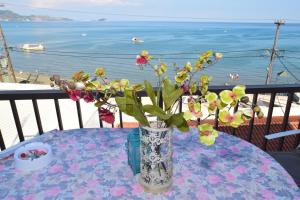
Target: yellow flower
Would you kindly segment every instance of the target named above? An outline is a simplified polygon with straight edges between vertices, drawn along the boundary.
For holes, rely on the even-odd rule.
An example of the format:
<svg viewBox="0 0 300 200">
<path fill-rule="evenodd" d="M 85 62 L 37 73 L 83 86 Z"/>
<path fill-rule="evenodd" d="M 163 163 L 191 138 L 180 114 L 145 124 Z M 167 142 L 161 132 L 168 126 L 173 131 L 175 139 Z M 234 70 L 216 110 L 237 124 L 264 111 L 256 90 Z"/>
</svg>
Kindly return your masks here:
<svg viewBox="0 0 300 200">
<path fill-rule="evenodd" d="M 199 138 L 200 142 L 208 146 L 213 145 L 215 142 L 215 140 L 218 136 L 218 131 L 214 130 L 212 125 L 206 123 L 206 124 L 199 125 L 197 128 L 200 133 Z"/>
<path fill-rule="evenodd" d="M 222 53 L 216 53 L 214 54 L 215 60 L 219 60 L 223 57 Z"/>
<path fill-rule="evenodd" d="M 193 68 L 192 70 L 192 64 L 189 62 L 187 62 L 184 67 L 185 70 L 189 72 L 192 72 Z"/>
<path fill-rule="evenodd" d="M 94 74 L 99 77 L 101 77 L 105 76 L 105 72 L 104 68 L 100 67 L 96 69 Z"/>
</svg>

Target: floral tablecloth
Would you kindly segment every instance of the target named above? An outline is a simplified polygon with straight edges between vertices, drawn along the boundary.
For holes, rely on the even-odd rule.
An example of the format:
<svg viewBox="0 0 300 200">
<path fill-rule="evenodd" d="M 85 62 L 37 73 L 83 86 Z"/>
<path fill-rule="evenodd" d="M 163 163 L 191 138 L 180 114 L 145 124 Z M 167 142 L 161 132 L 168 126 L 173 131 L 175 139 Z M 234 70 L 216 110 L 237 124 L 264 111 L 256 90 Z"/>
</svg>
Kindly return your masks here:
<svg viewBox="0 0 300 200">
<path fill-rule="evenodd" d="M 62 132 L 58 131 L 44 134 L 38 139 L 53 146 L 54 160 L 47 168 L 27 174 L 17 172 L 14 168 L 13 158 L 0 159 L 0 199 L 22 199 L 26 200 L 33 199 L 126 199 L 176 199 L 180 200 L 199 199 L 280 199 L 284 200 L 293 199 L 300 199 L 300 191 L 288 173 L 275 161 L 267 154 L 256 147 L 235 137 L 221 133 L 214 146 L 207 147 L 199 143 L 195 132 L 185 135 L 175 130 L 173 142 L 174 146 L 174 152 L 173 156 L 174 168 L 173 186 L 169 191 L 159 195 L 145 193 L 127 164 L 127 156 L 125 142 L 130 129 L 76 129 Z"/>
</svg>

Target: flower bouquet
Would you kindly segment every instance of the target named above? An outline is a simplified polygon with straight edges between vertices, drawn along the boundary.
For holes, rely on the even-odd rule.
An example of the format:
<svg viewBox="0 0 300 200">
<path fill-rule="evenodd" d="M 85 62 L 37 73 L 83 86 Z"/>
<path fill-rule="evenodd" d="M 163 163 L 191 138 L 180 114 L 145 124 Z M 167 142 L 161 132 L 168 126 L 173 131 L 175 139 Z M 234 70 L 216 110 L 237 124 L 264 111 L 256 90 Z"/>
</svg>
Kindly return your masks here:
<svg viewBox="0 0 300 200">
<path fill-rule="evenodd" d="M 172 128 L 176 128 L 183 132 L 189 131 L 189 125 L 195 125 L 199 131 L 199 138 L 200 142 L 206 145 L 213 145 L 218 135 L 218 131 L 214 129 L 211 124 L 205 123 L 205 119 L 215 115 L 218 111 L 218 119 L 220 123 L 236 128 L 256 114 L 262 118 L 262 114 L 258 106 L 254 110 L 251 106 L 246 110 L 234 112 L 234 107 L 241 103 L 247 106 L 249 99 L 245 94 L 245 86 L 241 85 L 237 85 L 231 90 L 225 90 L 219 93 L 209 92 L 208 87 L 212 79 L 210 76 L 200 73 L 207 67 L 211 66 L 217 62 L 222 58 L 222 54 L 209 51 L 203 53 L 197 58 L 193 64 L 188 62 L 180 68 L 175 65 L 176 74 L 174 78 L 169 78 L 166 74 L 168 67 L 166 63 L 152 56 L 146 51 L 142 51 L 136 58 L 136 64 L 142 69 L 146 67 L 151 67 L 157 78 L 158 85 L 154 88 L 151 83 L 147 80 L 139 84 L 130 84 L 129 79 L 110 80 L 107 76 L 103 67 L 97 68 L 93 76 L 83 71 L 76 72 L 73 76 L 71 80 L 62 80 L 57 76 L 52 77 L 53 84 L 58 86 L 69 94 L 70 98 L 76 101 L 82 98 L 87 102 L 93 102 L 95 106 L 99 108 L 100 119 L 108 123 L 113 123 L 115 119 L 114 115 L 118 109 L 124 113 L 135 118 L 139 123 L 140 127 L 141 155 L 141 169 L 140 182 L 146 190 L 153 192 L 159 192 L 164 191 L 169 188 L 172 182 L 172 147 L 171 142 L 172 132 Z M 144 105 L 140 96 L 140 91 L 145 91 L 147 95 L 150 99 L 151 103 Z M 184 100 L 182 95 L 186 95 L 188 109 L 181 113 L 179 107 Z M 150 116 L 155 117 L 155 121 L 148 120 Z M 115 104 L 110 101 L 111 98 L 115 98 Z"/>
</svg>

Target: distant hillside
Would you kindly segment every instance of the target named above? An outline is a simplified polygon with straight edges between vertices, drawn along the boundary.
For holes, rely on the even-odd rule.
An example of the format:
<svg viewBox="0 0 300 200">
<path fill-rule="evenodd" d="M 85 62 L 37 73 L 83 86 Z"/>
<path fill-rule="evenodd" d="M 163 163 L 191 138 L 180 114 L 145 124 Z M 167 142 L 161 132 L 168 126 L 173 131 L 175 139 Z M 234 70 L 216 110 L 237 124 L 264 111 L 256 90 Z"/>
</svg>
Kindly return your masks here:
<svg viewBox="0 0 300 200">
<path fill-rule="evenodd" d="M 20 15 L 12 11 L 8 10 L 0 10 L 0 21 L 72 21 L 71 19 L 59 17 L 54 17 L 38 15 L 32 15 L 26 16 Z"/>
</svg>

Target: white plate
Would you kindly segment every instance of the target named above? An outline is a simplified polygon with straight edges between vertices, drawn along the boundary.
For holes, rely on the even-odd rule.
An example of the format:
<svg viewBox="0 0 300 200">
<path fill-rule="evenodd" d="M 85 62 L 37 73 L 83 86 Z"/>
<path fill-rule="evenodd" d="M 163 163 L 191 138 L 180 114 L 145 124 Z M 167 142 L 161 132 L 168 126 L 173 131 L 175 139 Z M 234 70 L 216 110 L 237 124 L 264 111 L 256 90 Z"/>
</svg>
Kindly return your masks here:
<svg viewBox="0 0 300 200">
<path fill-rule="evenodd" d="M 20 171 L 24 172 L 28 172 L 44 168 L 48 165 L 49 165 L 52 160 L 53 156 L 51 146 L 47 144 L 40 142 L 34 142 L 27 144 L 17 149 L 14 154 L 15 168 Z M 22 152 L 26 152 L 30 150 L 34 150 L 35 149 L 42 149 L 46 151 L 48 153 L 47 154 L 35 159 L 31 160 L 32 159 L 25 160 L 20 158 L 19 156 Z"/>
</svg>

